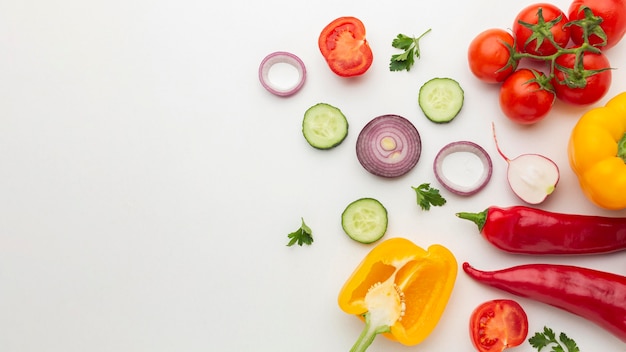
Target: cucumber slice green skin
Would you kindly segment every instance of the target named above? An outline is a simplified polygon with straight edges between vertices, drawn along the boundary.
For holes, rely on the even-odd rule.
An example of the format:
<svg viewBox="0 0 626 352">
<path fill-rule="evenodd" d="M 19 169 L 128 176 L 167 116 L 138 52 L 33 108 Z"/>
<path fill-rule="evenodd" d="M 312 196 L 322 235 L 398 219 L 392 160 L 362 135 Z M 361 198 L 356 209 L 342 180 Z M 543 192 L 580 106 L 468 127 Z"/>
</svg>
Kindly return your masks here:
<svg viewBox="0 0 626 352">
<path fill-rule="evenodd" d="M 464 92 L 458 82 L 450 78 L 441 78 L 437 77 L 430 80 L 423 84 L 419 92 L 418 103 L 425 116 L 431 121 L 435 123 L 448 123 L 454 119 L 461 110 L 464 100 Z"/>
<path fill-rule="evenodd" d="M 386 208 L 377 200 L 372 198 L 361 198 L 354 201 L 347 206 L 342 214 L 342 227 L 344 231 L 349 237 L 358 242 L 366 244 L 375 242 L 384 236 L 386 232 L 388 223 L 388 216 Z"/>
<path fill-rule="evenodd" d="M 333 148 L 341 144 L 348 134 L 348 122 L 341 110 L 331 105 L 324 103 L 319 103 L 312 106 L 305 112 L 302 124 L 302 130 L 304 137 L 310 145 L 315 148 L 324 150 Z"/>
</svg>

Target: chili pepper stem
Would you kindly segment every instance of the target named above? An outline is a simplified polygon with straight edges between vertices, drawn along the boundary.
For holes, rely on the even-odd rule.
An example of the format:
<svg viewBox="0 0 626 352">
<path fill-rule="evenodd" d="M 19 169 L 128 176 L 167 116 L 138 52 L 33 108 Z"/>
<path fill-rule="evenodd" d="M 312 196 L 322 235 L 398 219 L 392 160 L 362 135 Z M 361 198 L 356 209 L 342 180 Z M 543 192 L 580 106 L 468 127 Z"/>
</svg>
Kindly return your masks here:
<svg viewBox="0 0 626 352">
<path fill-rule="evenodd" d="M 475 223 L 478 227 L 479 231 L 483 231 L 482 230 L 486 222 L 488 209 L 486 210 L 478 213 L 462 212 L 456 213 L 456 216 L 462 219 L 469 220 Z"/>
</svg>

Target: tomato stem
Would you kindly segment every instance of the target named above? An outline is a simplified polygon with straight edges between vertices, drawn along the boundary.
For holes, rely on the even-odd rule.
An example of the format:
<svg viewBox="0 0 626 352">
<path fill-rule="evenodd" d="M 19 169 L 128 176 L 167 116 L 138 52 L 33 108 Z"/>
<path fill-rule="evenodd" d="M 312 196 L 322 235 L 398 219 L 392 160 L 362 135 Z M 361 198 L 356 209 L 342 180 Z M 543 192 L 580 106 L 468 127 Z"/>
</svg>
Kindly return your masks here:
<svg viewBox="0 0 626 352">
<path fill-rule="evenodd" d="M 585 17 L 579 20 L 571 21 L 565 25 L 565 27 L 574 25 L 580 27 L 583 33 L 582 39 L 584 44 L 590 45 L 589 37 L 592 35 L 595 35 L 603 41 L 597 45 L 599 46 L 603 46 L 607 45 L 607 38 L 606 34 L 600 25 L 604 20 L 600 17 L 594 15 L 592 10 L 587 6 L 580 6 L 579 12 L 583 10 Z"/>
<path fill-rule="evenodd" d="M 585 53 L 601 53 L 600 47 L 607 44 L 606 35 L 600 26 L 602 18 L 595 16 L 591 10 L 586 6 L 580 9 L 585 12 L 585 18 L 567 23 L 566 26 L 580 26 L 583 32 L 583 43 L 576 47 L 566 48 L 559 45 L 554 39 L 550 31 L 552 27 L 560 21 L 560 17 L 548 22 L 544 20 L 541 7 L 538 10 L 538 23 L 534 25 L 521 21 L 519 23 L 533 31 L 533 35 L 530 37 L 529 41 L 536 39 L 539 46 L 543 40 L 548 40 L 556 49 L 555 54 L 545 55 L 539 55 L 523 52 L 518 52 L 515 47 L 510 48 L 512 60 L 516 62 L 524 58 L 547 62 L 549 63 L 549 71 L 547 75 L 547 81 L 553 80 L 556 68 L 564 74 L 564 78 L 556 82 L 571 88 L 584 88 L 587 83 L 587 78 L 594 75 L 613 68 L 607 68 L 596 70 L 588 70 L 584 68 L 583 61 L 583 57 Z M 557 64 L 556 59 L 565 54 L 573 54 L 575 57 L 575 62 L 572 68 L 564 67 Z M 592 34 L 602 38 L 604 42 L 594 45 L 590 43 L 589 38 Z M 544 89 L 552 90 L 550 86 L 545 86 Z"/>
<path fill-rule="evenodd" d="M 537 49 L 541 46 L 544 40 L 548 40 L 554 47 L 558 49 L 563 49 L 555 40 L 551 30 L 554 26 L 561 22 L 563 15 L 561 15 L 546 23 L 543 14 L 543 10 L 540 6 L 537 11 L 537 23 L 535 24 L 528 23 L 520 20 L 518 22 L 520 25 L 525 27 L 532 31 L 533 33 L 524 44 L 524 48 L 525 47 L 534 40 L 536 40 L 536 45 Z"/>
</svg>

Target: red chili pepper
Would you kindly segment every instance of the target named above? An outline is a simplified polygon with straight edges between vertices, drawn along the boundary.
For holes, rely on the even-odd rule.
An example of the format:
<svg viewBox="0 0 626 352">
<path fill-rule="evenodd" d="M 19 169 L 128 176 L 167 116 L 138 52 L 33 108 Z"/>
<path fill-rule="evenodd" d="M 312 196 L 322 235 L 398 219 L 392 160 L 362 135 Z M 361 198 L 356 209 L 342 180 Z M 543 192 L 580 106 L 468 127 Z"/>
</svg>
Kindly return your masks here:
<svg viewBox="0 0 626 352">
<path fill-rule="evenodd" d="M 626 277 L 611 273 L 576 266 L 552 264 L 533 264 L 521 265 L 494 271 L 483 271 L 473 268 L 469 263 L 465 262 L 462 267 L 466 274 L 476 281 L 510 293 L 554 306 L 584 318 L 607 330 L 626 343 Z"/>
<path fill-rule="evenodd" d="M 626 250 L 626 218 L 556 213 L 525 206 L 515 206 L 507 208 L 501 208 L 493 206 L 480 213 L 456 213 L 458 217 L 475 222 L 484 238 L 496 247 L 507 252 L 522 254 L 540 254 L 571 255 L 594 254 L 606 253 Z"/>
</svg>

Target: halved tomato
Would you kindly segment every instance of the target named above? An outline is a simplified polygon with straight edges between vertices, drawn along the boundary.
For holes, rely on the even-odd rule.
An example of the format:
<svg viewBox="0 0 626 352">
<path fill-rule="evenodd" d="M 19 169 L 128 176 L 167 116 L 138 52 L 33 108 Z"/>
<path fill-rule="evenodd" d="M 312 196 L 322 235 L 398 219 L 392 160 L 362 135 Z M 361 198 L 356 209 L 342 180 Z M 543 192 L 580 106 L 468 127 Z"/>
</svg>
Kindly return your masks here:
<svg viewBox="0 0 626 352">
<path fill-rule="evenodd" d="M 365 36 L 366 32 L 364 24 L 357 18 L 348 16 L 337 18 L 326 26 L 322 31 L 318 40 L 318 45 L 322 54 L 332 71 L 338 75 L 344 77 L 358 76 L 366 72 L 373 62 L 373 53 Z"/>
<path fill-rule="evenodd" d="M 470 335 L 473 343 L 478 352 L 501 352 L 508 348 L 521 345 L 525 340 L 528 334 L 528 321 L 526 313 L 520 305 L 515 301 L 507 299 L 497 299 L 484 302 L 474 309 L 470 318 Z"/>
</svg>

